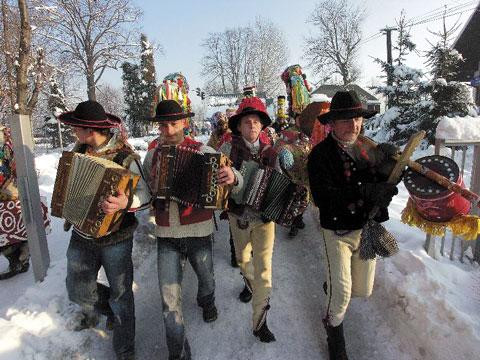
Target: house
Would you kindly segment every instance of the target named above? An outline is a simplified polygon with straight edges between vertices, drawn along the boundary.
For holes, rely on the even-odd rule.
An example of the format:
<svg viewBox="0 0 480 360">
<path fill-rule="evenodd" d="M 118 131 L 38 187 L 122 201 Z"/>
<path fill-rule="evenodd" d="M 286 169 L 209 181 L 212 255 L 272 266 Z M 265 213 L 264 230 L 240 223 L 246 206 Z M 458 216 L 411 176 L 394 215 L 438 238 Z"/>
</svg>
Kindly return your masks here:
<svg viewBox="0 0 480 360">
<path fill-rule="evenodd" d="M 317 88 L 312 94 L 321 94 L 325 95 L 330 98 L 338 91 L 350 90 L 354 90 L 358 95 L 363 105 L 366 109 L 375 111 L 380 112 L 381 108 L 381 104 L 380 100 L 370 93 L 361 87 L 355 84 L 345 86 L 341 85 L 322 85 Z"/>
<path fill-rule="evenodd" d="M 480 1 L 475 10 L 467 21 L 464 27 L 453 44 L 453 48 L 463 55 L 464 61 L 460 64 L 459 72 L 455 79 L 456 81 L 469 82 L 475 89 L 475 103 L 480 106 Z"/>
</svg>

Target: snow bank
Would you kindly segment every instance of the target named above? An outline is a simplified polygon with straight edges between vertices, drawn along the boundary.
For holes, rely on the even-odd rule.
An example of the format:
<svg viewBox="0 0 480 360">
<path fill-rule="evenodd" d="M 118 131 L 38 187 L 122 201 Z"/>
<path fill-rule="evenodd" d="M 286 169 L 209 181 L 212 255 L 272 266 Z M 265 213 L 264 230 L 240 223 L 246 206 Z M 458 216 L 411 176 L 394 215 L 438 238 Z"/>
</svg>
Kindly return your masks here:
<svg viewBox="0 0 480 360">
<path fill-rule="evenodd" d="M 480 140 L 480 117 L 464 116 L 466 117 L 442 117 L 437 126 L 436 131 L 436 138 L 443 139 Z"/>
</svg>

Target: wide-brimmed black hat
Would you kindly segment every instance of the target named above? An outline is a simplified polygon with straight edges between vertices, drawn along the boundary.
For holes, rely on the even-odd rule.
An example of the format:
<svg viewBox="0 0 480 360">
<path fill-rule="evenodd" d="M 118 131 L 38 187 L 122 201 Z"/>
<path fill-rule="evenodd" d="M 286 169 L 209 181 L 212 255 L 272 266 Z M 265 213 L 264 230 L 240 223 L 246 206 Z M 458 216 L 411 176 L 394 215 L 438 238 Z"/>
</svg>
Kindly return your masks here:
<svg viewBox="0 0 480 360">
<path fill-rule="evenodd" d="M 159 122 L 164 121 L 172 121 L 189 118 L 195 115 L 193 112 L 187 113 L 184 112 L 182 107 L 177 101 L 173 100 L 163 100 L 158 103 L 156 108 L 155 117 L 148 119 L 151 121 Z"/>
<path fill-rule="evenodd" d="M 330 122 L 335 120 L 356 118 L 357 117 L 369 118 L 375 115 L 377 111 L 368 110 L 364 108 L 356 92 L 352 90 L 348 91 L 340 91 L 336 92 L 332 99 L 329 112 L 318 116 L 317 118 L 322 124 L 326 124 Z"/>
<path fill-rule="evenodd" d="M 240 132 L 238 130 L 238 125 L 242 117 L 250 114 L 254 114 L 258 115 L 264 128 L 270 125 L 272 121 L 271 120 L 268 114 L 265 106 L 259 97 L 247 97 L 243 99 L 238 108 L 235 115 L 231 116 L 229 119 L 228 125 L 230 129 L 234 135 L 240 135 Z"/>
<path fill-rule="evenodd" d="M 113 114 L 106 113 L 102 105 L 95 101 L 90 100 L 82 102 L 78 104 L 74 111 L 66 112 L 62 114 L 58 117 L 60 121 L 67 125 L 86 128 L 113 128 L 118 127 L 121 123 L 121 119 Z"/>
</svg>

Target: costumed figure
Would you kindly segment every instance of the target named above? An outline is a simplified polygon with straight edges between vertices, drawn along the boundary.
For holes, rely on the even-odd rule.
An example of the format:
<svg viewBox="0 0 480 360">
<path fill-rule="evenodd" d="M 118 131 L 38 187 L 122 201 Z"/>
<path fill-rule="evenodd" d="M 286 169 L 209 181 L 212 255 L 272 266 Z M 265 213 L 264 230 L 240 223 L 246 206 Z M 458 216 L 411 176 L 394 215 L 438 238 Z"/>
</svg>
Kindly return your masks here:
<svg viewBox="0 0 480 360">
<path fill-rule="evenodd" d="M 212 121 L 215 125 L 214 131 L 212 133 L 208 142 L 207 141 L 207 145 L 217 150 L 220 146 L 223 141 L 224 135 L 231 132 L 228 128 L 228 119 L 226 115 L 219 111 L 214 113 L 212 117 Z"/>
<path fill-rule="evenodd" d="M 272 260 L 275 232 L 275 222 L 263 219 L 259 213 L 246 205 L 237 203 L 232 197 L 233 193 L 229 200 L 228 216 L 237 259 L 244 281 L 245 285 L 239 296 L 240 301 L 247 303 L 252 300 L 253 314 L 252 320 L 253 334 L 263 342 L 270 342 L 275 341 L 275 337 L 268 327 L 266 322 L 267 312 L 270 308 L 269 301 L 272 289 Z M 261 138 L 262 129 L 271 124 L 270 118 L 262 101 L 256 97 L 246 97 L 242 101 L 235 115 L 229 119 L 229 127 L 232 132 L 232 140 L 228 143 L 224 143 L 219 150 L 230 157 L 236 170 L 240 170 L 243 162 L 252 160 L 258 163 L 268 163 L 272 160 L 268 158 L 268 149 L 271 148 L 270 143 Z M 238 185 L 242 190 L 246 185 L 241 178 Z"/>
<path fill-rule="evenodd" d="M 79 229 L 78 225 L 73 225 L 70 242 L 67 252 L 67 275 L 66 282 L 69 299 L 81 306 L 81 312 L 72 328 L 76 331 L 97 326 L 100 313 L 107 315 L 107 328 L 113 328 L 113 346 L 117 359 L 135 359 L 135 319 L 134 298 L 132 289 L 133 281 L 133 267 L 132 258 L 133 236 L 138 223 L 134 211 L 147 208 L 152 196 L 142 175 L 140 157 L 127 142 L 126 134 L 121 119 L 111 114 L 105 113 L 104 108 L 96 101 L 86 101 L 77 105 L 74 111 L 64 113 L 59 116 L 60 121 L 70 126 L 77 139 L 72 153 L 78 157 L 88 155 L 97 162 L 102 162 L 116 167 L 139 180 L 134 190 L 118 190 L 111 195 L 102 196 L 98 211 L 106 217 L 115 214 L 121 214 L 115 229 L 97 238 Z M 109 283 L 109 287 L 97 283 L 98 272 L 103 265 Z M 84 170 L 74 174 L 75 178 L 85 177 L 86 181 L 94 179 L 90 169 L 88 173 Z M 79 207 L 83 204 L 80 194 L 71 194 L 73 205 Z M 72 225 L 68 220 L 64 225 L 67 232 Z M 65 189 L 55 187 L 54 196 Z M 66 174 L 57 174 L 56 183 Z M 52 213 L 55 202 L 52 196 Z"/>
<path fill-rule="evenodd" d="M 190 345 L 187 339 L 182 308 L 182 282 L 186 261 L 189 261 L 198 279 L 197 303 L 202 309 L 204 322 L 214 322 L 217 318 L 217 309 L 215 305 L 215 287 L 213 263 L 213 209 L 196 207 L 161 197 L 159 193 L 164 186 L 158 183 L 163 178 L 168 177 L 169 181 L 181 183 L 183 187 L 191 187 L 191 182 L 185 178 L 177 179 L 166 173 L 169 167 L 162 163 L 162 145 L 174 145 L 176 149 L 187 149 L 194 152 L 213 153 L 214 149 L 185 136 L 184 128 L 188 126 L 188 118 L 192 117 L 194 113 L 186 112 L 175 100 L 163 100 L 157 105 L 155 117 L 152 121 L 158 122 L 160 133 L 160 140 L 157 147 L 148 151 L 143 164 L 144 171 L 154 193 L 155 233 L 157 239 L 158 269 L 158 278 L 162 304 L 163 317 L 166 333 L 166 340 L 170 359 L 191 359 Z M 220 166 L 215 175 L 220 186 L 238 183 L 231 190 L 235 192 L 241 183 L 241 175 L 229 166 Z M 198 182 L 198 175 L 193 169 L 185 168 L 183 172 L 194 172 L 195 178 L 189 180 Z"/>
<path fill-rule="evenodd" d="M 375 222 L 385 222 L 388 218 L 388 207 L 394 195 L 398 193 L 396 185 L 386 182 L 395 162 L 389 158 L 399 150 L 391 144 L 381 144 L 375 147 L 360 137 L 363 120 L 372 116 L 376 113 L 364 109 L 355 91 L 339 91 L 333 97 L 329 112 L 319 116 L 318 120 L 323 124 L 330 124 L 332 131 L 325 140 L 314 147 L 308 158 L 308 171 L 310 188 L 314 203 L 320 209 L 320 222 L 324 243 L 327 280 L 324 284 L 324 289 L 327 296 L 324 323 L 326 330 L 330 360 L 347 359 L 343 329 L 343 320 L 352 296 L 367 297 L 372 293 L 375 271 L 375 259 L 363 260 L 360 254 L 362 231 L 373 213 Z"/>
<path fill-rule="evenodd" d="M 293 122 L 290 125 L 279 132 L 279 138 L 275 144 L 275 152 L 278 156 L 279 164 L 283 172 L 287 174 L 294 182 L 308 187 L 308 183 L 306 169 L 306 161 L 311 148 L 309 137 L 300 127 L 300 114 L 306 109 L 310 102 L 310 95 L 311 87 L 307 81 L 306 76 L 299 65 L 294 65 L 288 67 L 282 74 L 282 79 L 286 86 L 286 91 L 288 95 L 288 113 Z M 302 214 L 297 216 L 290 229 L 289 236 L 294 238 L 298 233 L 299 229 L 303 229 L 305 225 Z"/>
<path fill-rule="evenodd" d="M 286 98 L 282 95 L 277 97 L 277 108 L 276 119 L 272 126 L 278 134 L 289 126 L 288 121 L 288 116 L 286 110 L 286 102 L 285 104 Z"/>
<path fill-rule="evenodd" d="M 0 225 L 0 253 L 6 257 L 9 263 L 9 267 L 7 271 L 0 273 L 0 280 L 8 279 L 18 274 L 28 271 L 30 255 L 27 240 L 27 235 L 22 216 L 21 208 L 16 181 L 16 170 L 12 143 L 10 131 L 7 127 L 0 125 Z M 47 208 L 43 199 L 41 205 L 43 213 L 44 224 L 48 233 L 50 230 L 50 220 L 47 214 Z"/>
</svg>

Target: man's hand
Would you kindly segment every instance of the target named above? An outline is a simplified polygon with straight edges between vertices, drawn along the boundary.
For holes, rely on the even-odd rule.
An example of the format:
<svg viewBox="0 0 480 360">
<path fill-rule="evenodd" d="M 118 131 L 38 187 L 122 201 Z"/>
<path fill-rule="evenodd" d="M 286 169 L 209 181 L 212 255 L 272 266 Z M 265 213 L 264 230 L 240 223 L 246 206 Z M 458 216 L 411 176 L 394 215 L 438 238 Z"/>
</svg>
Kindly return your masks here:
<svg viewBox="0 0 480 360">
<path fill-rule="evenodd" d="M 102 209 L 105 214 L 112 214 L 120 210 L 125 209 L 128 203 L 128 198 L 125 194 L 123 190 L 119 190 L 119 191 L 117 196 L 110 196 L 102 203 L 101 207 Z"/>
<path fill-rule="evenodd" d="M 220 185 L 226 185 L 233 184 L 235 180 L 235 176 L 233 171 L 231 167 L 223 166 L 218 170 L 217 177 L 219 186 Z"/>
</svg>

